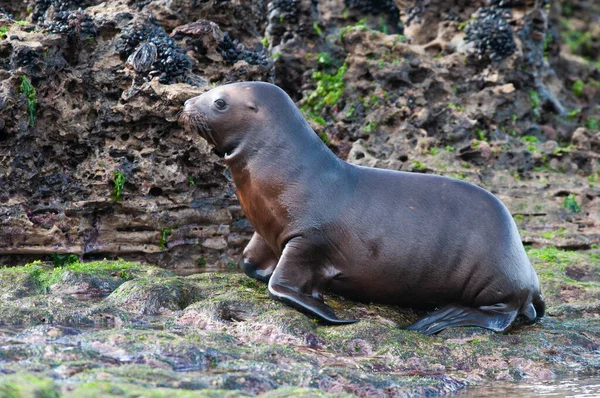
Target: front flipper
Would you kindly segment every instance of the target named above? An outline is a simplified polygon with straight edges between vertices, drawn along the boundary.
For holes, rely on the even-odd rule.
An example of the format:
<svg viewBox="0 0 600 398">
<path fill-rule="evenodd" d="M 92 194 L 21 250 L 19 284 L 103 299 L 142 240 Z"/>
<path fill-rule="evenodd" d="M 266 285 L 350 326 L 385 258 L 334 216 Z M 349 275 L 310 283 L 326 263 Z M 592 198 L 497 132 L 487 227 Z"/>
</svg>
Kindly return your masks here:
<svg viewBox="0 0 600 398">
<path fill-rule="evenodd" d="M 433 312 L 427 315 L 405 329 L 420 332 L 427 335 L 431 335 L 439 332 L 449 327 L 464 326 L 476 326 L 492 330 L 498 332 L 502 332 L 508 329 L 514 321 L 517 315 L 518 311 L 510 308 L 505 304 L 498 304 L 490 306 L 484 306 L 477 308 L 466 307 L 455 304 L 451 304 L 439 310 Z"/>
<path fill-rule="evenodd" d="M 278 262 L 278 258 L 261 236 L 255 232 L 250 241 L 244 250 L 241 262 L 240 263 L 240 267 L 248 276 L 260 281 L 268 283 L 269 280 Z"/>
<path fill-rule="evenodd" d="M 293 238 L 286 246 L 271 278 L 268 286 L 271 297 L 330 324 L 347 324 L 359 322 L 355 319 L 347 320 L 339 319 L 335 314 L 334 310 L 323 301 L 322 294 L 324 289 L 330 281 L 331 277 L 326 276 L 324 270 L 325 264 L 318 254 L 320 251 L 302 238 Z"/>
</svg>

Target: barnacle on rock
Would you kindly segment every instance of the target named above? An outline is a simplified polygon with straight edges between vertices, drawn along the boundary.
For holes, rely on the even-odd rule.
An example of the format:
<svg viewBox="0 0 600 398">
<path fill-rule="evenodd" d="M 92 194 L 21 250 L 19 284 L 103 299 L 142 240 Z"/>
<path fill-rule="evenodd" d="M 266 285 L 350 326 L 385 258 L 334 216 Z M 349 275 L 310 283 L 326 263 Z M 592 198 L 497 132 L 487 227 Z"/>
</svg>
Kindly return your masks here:
<svg viewBox="0 0 600 398">
<path fill-rule="evenodd" d="M 473 42 L 479 59 L 489 58 L 493 61 L 498 61 L 513 53 L 516 49 L 513 33 L 507 20 L 511 15 L 509 10 L 498 8 L 481 8 L 475 13 L 474 20 L 467 26 L 465 40 L 468 42 Z"/>
<path fill-rule="evenodd" d="M 35 4 L 33 8 L 31 16 L 33 21 L 37 22 L 44 19 L 44 16 L 47 10 L 51 7 L 53 7 L 55 12 L 62 12 L 79 8 L 81 6 L 82 6 L 85 0 L 35 0 Z"/>
<path fill-rule="evenodd" d="M 4 19 L 8 19 L 10 20 L 14 19 L 13 15 L 8 12 L 3 8 L 0 7 L 0 20 Z"/>
<path fill-rule="evenodd" d="M 158 76 L 160 82 L 164 84 L 170 84 L 174 82 L 185 82 L 195 84 L 186 77 L 186 73 L 191 70 L 191 61 L 184 52 L 170 36 L 159 26 L 152 23 L 149 23 L 142 26 L 129 26 L 122 31 L 120 38 L 117 42 L 116 46 L 117 50 L 122 57 L 130 57 L 141 43 L 151 44 L 155 46 L 156 50 L 156 60 L 152 63 L 151 67 L 147 72 L 148 77 Z"/>
<path fill-rule="evenodd" d="M 526 4 L 526 0 L 491 0 L 490 3 L 491 5 L 504 8 L 520 7 Z"/>
<path fill-rule="evenodd" d="M 363 14 L 372 14 L 374 15 L 388 13 L 392 14 L 399 15 L 398 8 L 393 0 L 371 0 L 373 1 L 365 0 L 344 0 L 344 4 L 350 9 L 356 9 L 360 10 Z"/>
<path fill-rule="evenodd" d="M 253 50 L 248 49 L 236 40 L 232 40 L 227 31 L 223 34 L 223 39 L 219 44 L 217 48 L 221 53 L 226 63 L 231 65 L 238 61 L 243 60 L 247 62 L 251 65 L 256 65 L 267 66 L 272 62 L 270 59 L 268 50 L 260 44 L 255 45 Z"/>
<path fill-rule="evenodd" d="M 92 19 L 88 14 L 84 13 L 82 9 L 79 9 L 75 11 L 70 10 L 64 11 L 60 11 L 53 13 L 50 20 L 45 20 L 42 25 L 46 26 L 46 30 L 53 33 L 64 34 L 70 33 L 85 34 L 89 36 L 94 36 L 96 33 L 96 28 Z"/>
<path fill-rule="evenodd" d="M 268 6 L 268 14 L 277 13 L 277 17 L 281 20 L 291 23 L 297 23 L 299 19 L 299 0 L 275 0 L 270 2 Z"/>
<path fill-rule="evenodd" d="M 490 5 L 499 7 L 504 8 L 525 7 L 530 6 L 543 7 L 549 3 L 549 0 L 536 1 L 532 0 L 490 0 Z"/>
</svg>

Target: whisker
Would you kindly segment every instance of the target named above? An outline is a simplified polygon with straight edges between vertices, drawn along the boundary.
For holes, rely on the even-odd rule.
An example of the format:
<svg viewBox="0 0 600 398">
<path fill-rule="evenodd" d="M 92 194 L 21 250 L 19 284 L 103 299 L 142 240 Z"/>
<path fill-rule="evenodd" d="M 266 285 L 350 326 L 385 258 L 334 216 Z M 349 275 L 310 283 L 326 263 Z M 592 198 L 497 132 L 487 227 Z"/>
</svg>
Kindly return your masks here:
<svg viewBox="0 0 600 398">
<path fill-rule="evenodd" d="M 179 113 L 178 120 L 184 127 L 188 131 L 194 131 L 198 133 L 208 141 L 212 144 L 216 146 L 216 141 L 213 134 L 212 130 L 208 124 L 205 116 L 201 113 L 193 111 L 185 111 L 185 109 Z"/>
</svg>

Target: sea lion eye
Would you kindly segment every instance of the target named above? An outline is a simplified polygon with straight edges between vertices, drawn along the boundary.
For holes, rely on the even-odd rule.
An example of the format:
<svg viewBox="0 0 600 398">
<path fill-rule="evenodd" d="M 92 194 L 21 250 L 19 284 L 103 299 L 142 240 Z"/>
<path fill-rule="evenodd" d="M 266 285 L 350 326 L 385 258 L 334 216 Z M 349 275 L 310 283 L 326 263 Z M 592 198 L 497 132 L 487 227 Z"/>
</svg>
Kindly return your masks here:
<svg viewBox="0 0 600 398">
<path fill-rule="evenodd" d="M 222 110 L 223 110 L 227 107 L 227 103 L 225 100 L 221 99 L 216 99 L 214 103 L 217 109 Z"/>
</svg>

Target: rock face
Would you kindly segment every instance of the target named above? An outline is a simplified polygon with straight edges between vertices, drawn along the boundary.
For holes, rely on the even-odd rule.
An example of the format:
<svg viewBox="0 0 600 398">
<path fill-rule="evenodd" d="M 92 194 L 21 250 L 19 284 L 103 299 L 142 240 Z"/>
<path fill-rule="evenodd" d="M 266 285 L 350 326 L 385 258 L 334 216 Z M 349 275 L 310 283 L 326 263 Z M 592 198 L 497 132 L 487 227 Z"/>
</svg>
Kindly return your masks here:
<svg viewBox="0 0 600 398">
<path fill-rule="evenodd" d="M 598 5 L 579 2 L 487 1 L 443 1 L 273 0 L 232 1 L 152 0 L 32 0 L 20 2 L 0 0 L 0 263 L 8 265 L 68 252 L 85 259 L 122 257 L 170 267 L 229 266 L 235 264 L 252 231 L 240 209 L 227 170 L 202 139 L 185 133 L 176 121 L 184 101 L 218 84 L 246 80 L 277 82 L 293 97 L 326 143 L 339 156 L 357 164 L 418 172 L 431 172 L 469 180 L 496 193 L 512 210 L 526 244 L 588 249 L 600 243 L 600 192 L 598 187 L 600 148 L 600 98 L 597 42 L 585 32 L 597 32 Z"/>
<path fill-rule="evenodd" d="M 111 256 L 142 258 L 149 262 L 190 267 L 199 264 L 225 265 L 236 257 L 251 231 L 240 212 L 224 168 L 202 139 L 185 134 L 177 123 L 177 114 L 185 100 L 208 89 L 211 81 L 272 80 L 273 66 L 264 49 L 246 49 L 212 21 L 198 22 L 196 28 L 177 28 L 172 36 L 165 30 L 175 27 L 164 22 L 172 19 L 169 12 L 182 6 L 170 3 L 168 7 L 158 10 L 148 2 L 111 1 L 98 6 L 78 1 L 35 1 L 30 21 L 20 23 L 3 13 L 5 26 L 10 28 L 0 45 L 3 63 L 0 72 L 0 182 L 4 188 L 0 196 L 0 263 L 13 263 L 24 257 L 38 257 L 52 253 L 73 253 L 88 258 Z M 35 103 L 34 117 L 29 119 L 28 99 L 22 88 L 24 78 L 31 83 Z M 232 29 L 239 35 L 252 33 L 259 42 L 259 30 L 248 26 Z M 213 8 L 206 5 L 195 10 L 202 16 Z M 239 18 L 223 10 L 223 27 L 227 18 Z M 25 3 L 22 9 L 9 9 L 14 13 L 25 16 Z M 88 4 L 84 11 L 74 9 Z M 260 14 L 254 3 L 251 10 Z"/>
</svg>

